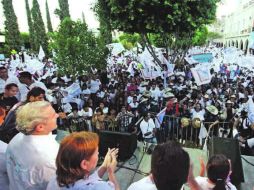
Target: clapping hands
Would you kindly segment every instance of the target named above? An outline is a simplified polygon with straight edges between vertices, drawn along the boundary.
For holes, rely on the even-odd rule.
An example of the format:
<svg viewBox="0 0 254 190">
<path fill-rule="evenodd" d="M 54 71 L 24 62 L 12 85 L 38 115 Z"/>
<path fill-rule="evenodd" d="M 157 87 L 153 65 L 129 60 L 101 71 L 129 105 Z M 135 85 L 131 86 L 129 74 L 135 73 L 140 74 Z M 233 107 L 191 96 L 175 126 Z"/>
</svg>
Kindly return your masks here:
<svg viewBox="0 0 254 190">
<path fill-rule="evenodd" d="M 103 167 L 107 168 L 108 173 L 114 173 L 115 170 L 117 165 L 117 161 L 118 151 L 120 151 L 116 148 L 114 148 L 112 149 L 108 148 L 108 151 L 105 157 L 104 161 L 102 165 Z"/>
</svg>

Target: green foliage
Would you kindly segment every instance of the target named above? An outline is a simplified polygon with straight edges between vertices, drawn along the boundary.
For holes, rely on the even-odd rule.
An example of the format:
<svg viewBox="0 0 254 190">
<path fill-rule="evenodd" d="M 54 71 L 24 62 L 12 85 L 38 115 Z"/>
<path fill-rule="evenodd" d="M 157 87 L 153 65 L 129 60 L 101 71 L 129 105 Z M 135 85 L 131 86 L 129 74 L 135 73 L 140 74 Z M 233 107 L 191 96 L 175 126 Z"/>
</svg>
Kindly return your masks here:
<svg viewBox="0 0 254 190">
<path fill-rule="evenodd" d="M 36 47 L 34 37 L 35 39 L 34 35 L 35 37 L 34 32 L 33 22 L 32 20 L 31 11 L 30 9 L 28 0 L 25 0 L 26 6 L 26 10 L 28 23 L 29 31 L 29 36 L 30 40 L 29 38 L 31 48 L 34 52 L 35 48 Z"/>
<path fill-rule="evenodd" d="M 132 43 L 134 47 L 135 46 L 136 46 L 139 41 L 140 43 L 141 39 L 140 35 L 136 33 L 134 34 L 123 33 L 123 34 L 118 37 L 120 41 L 120 42 L 126 40 L 128 42 Z"/>
<path fill-rule="evenodd" d="M 46 1 L 46 11 L 47 25 L 48 32 L 53 32 L 53 29 L 51 21 L 49 9 L 47 0 Z"/>
<path fill-rule="evenodd" d="M 105 68 L 106 64 L 106 59 L 107 55 L 106 48 L 101 41 L 101 39 L 95 37 L 93 33 L 87 29 L 87 25 L 86 25 L 80 21 L 74 22 L 70 18 L 66 17 L 61 24 L 57 32 L 51 34 L 51 42 L 50 47 L 53 48 L 56 53 L 56 57 L 54 59 L 57 64 L 59 68 L 60 73 L 65 74 L 76 76 L 84 74 L 85 71 L 90 71 L 91 67 L 101 68 Z"/>
<path fill-rule="evenodd" d="M 29 33 L 23 32 L 21 32 L 21 41 L 22 45 L 29 44 L 30 42 L 30 38 Z"/>
<path fill-rule="evenodd" d="M 187 38 L 191 39 L 193 37 L 194 33 L 200 26 L 211 23 L 215 19 L 216 13 L 216 3 L 220 0 L 207 0 L 205 1 L 195 0 L 132 0 L 128 1 L 118 0 L 105 0 L 106 3 L 110 10 L 110 21 L 113 29 L 117 29 L 124 32 L 131 33 L 139 33 L 141 36 L 144 43 L 157 62 L 159 62 L 150 43 L 149 34 L 157 34 L 163 37 L 167 47 L 173 47 L 175 53 L 178 49 L 182 49 Z M 179 41 L 182 41 L 178 47 L 177 46 Z"/>
<path fill-rule="evenodd" d="M 211 23 L 215 18 L 216 8 L 216 4 L 219 0 L 209 0 L 205 1 L 195 0 L 184 0 L 180 1 L 174 0 L 133 0 L 129 1 L 115 0 L 105 0 L 111 11 L 111 20 L 113 28 L 123 31 L 132 33 L 136 32 L 141 33 L 160 33 L 164 32 L 169 33 L 184 32 L 195 31 L 200 25 Z"/>
<path fill-rule="evenodd" d="M 38 52 L 39 50 L 40 45 L 41 45 L 46 55 L 47 55 L 48 51 L 48 41 L 47 37 L 44 23 L 42 18 L 41 13 L 38 2 L 37 0 L 33 0 L 33 6 L 31 11 L 33 20 L 34 38 L 34 51 Z"/>
<path fill-rule="evenodd" d="M 125 48 L 126 49 L 130 50 L 131 49 L 137 46 L 137 43 L 141 43 L 141 38 L 139 34 L 135 33 L 135 34 L 134 34 L 125 33 L 121 34 L 118 38 L 117 42 L 120 42 Z"/>
<path fill-rule="evenodd" d="M 194 36 L 192 40 L 193 45 L 196 46 L 201 46 L 205 44 L 207 40 L 208 34 L 208 30 L 206 26 L 202 26 L 196 30 Z"/>
<path fill-rule="evenodd" d="M 70 17 L 69 7 L 68 0 L 58 0 L 60 9 L 56 9 L 55 12 L 55 14 L 59 16 L 61 23 L 66 17 Z"/>
<path fill-rule="evenodd" d="M 19 29 L 18 27 L 17 18 L 14 11 L 12 3 L 12 0 L 2 0 L 3 9 L 5 18 L 6 19 L 4 23 L 5 23 L 5 39 L 7 47 L 7 48 L 10 52 L 12 49 L 19 50 L 20 50 L 21 46 L 21 42 Z"/>
<path fill-rule="evenodd" d="M 214 40 L 215 39 L 222 38 L 222 35 L 218 33 L 214 32 L 208 32 L 207 37 L 209 40 Z"/>
<path fill-rule="evenodd" d="M 105 0 L 97 0 L 97 2 L 94 7 L 93 9 L 97 16 L 100 23 L 100 29 L 99 27 L 100 33 L 100 34 L 104 40 L 105 45 L 106 44 L 108 44 L 112 43 L 112 29 L 110 21 L 110 9 L 107 5 Z"/>
</svg>

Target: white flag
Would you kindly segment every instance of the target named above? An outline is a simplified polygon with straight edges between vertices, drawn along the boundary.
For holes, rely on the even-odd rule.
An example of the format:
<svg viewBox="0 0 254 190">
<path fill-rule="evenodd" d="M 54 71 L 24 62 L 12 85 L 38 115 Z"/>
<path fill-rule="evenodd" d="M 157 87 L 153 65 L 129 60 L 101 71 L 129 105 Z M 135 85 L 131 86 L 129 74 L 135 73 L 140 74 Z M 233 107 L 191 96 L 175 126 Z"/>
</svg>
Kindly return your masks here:
<svg viewBox="0 0 254 190">
<path fill-rule="evenodd" d="M 43 61 L 42 60 L 45 56 L 45 54 L 41 45 L 40 47 L 38 56 L 39 60 Z"/>
</svg>

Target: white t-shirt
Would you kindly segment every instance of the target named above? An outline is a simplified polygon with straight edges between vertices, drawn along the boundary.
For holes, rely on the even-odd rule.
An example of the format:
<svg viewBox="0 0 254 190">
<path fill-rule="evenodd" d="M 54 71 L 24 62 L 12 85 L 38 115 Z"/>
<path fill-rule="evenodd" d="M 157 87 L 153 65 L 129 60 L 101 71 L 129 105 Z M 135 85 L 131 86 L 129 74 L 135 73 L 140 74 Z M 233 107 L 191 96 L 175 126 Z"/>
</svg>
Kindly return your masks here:
<svg viewBox="0 0 254 190">
<path fill-rule="evenodd" d="M 84 109 L 83 109 L 79 111 L 78 110 L 78 114 L 79 116 L 88 117 L 92 117 L 93 113 L 93 111 L 89 106 L 88 111 L 87 113 Z"/>
<path fill-rule="evenodd" d="M 156 186 L 155 185 L 152 181 L 150 177 L 151 176 L 147 176 L 140 180 L 131 184 L 127 190 L 157 190 Z"/>
<path fill-rule="evenodd" d="M 127 190 L 157 190 L 156 186 L 152 181 L 150 177 L 151 176 L 146 176 L 148 177 L 145 177 L 138 181 L 131 184 Z M 181 189 L 182 190 L 184 190 L 183 186 Z"/>
<path fill-rule="evenodd" d="M 4 189 L 5 190 L 9 189 L 9 182 L 7 172 L 6 163 L 5 152 L 7 148 L 7 144 L 1 141 L 0 142 L 0 189 Z"/>
<path fill-rule="evenodd" d="M 191 110 L 193 120 L 195 118 L 199 118 L 202 122 L 204 120 L 205 110 L 203 109 L 198 112 L 194 109 Z"/>
<path fill-rule="evenodd" d="M 59 145 L 52 134 L 46 135 L 25 135 L 19 132 L 10 142 L 7 147 L 6 154 L 7 171 L 10 183 L 10 190 L 21 190 L 28 189 L 45 190 L 50 179 L 55 173 L 56 167 L 55 162 L 59 147 Z"/>
<path fill-rule="evenodd" d="M 161 90 L 160 92 L 158 88 L 156 88 L 153 90 L 152 88 L 151 92 L 151 96 L 155 101 L 159 101 L 158 100 L 161 94 Z"/>
<path fill-rule="evenodd" d="M 213 184 L 209 183 L 209 182 L 207 177 L 203 177 L 200 176 L 196 177 L 196 180 L 199 185 L 200 186 L 202 190 L 214 190 L 212 189 L 216 186 Z M 226 190 L 237 190 L 235 186 L 232 183 L 228 182 L 227 182 L 226 186 Z"/>
<path fill-rule="evenodd" d="M 15 76 L 9 76 L 6 81 L 0 78 L 0 93 L 3 93 L 6 85 L 11 83 L 15 83 L 15 84 L 19 85 L 20 83 L 17 77 Z"/>
<path fill-rule="evenodd" d="M 147 123 L 144 119 L 140 124 L 140 128 L 144 138 L 152 138 L 153 136 L 153 129 L 155 128 L 155 124 L 153 120 L 153 119 L 150 118 Z M 151 134 L 146 136 L 143 135 L 149 132 L 151 132 Z"/>
<path fill-rule="evenodd" d="M 88 89 L 84 89 L 82 92 L 82 94 L 86 95 L 90 95 L 91 93 L 89 89 L 87 88 Z"/>
<path fill-rule="evenodd" d="M 45 84 L 39 81 L 35 81 L 29 86 L 28 86 L 25 84 L 20 83 L 19 86 L 19 90 L 21 97 L 21 99 L 19 100 L 24 101 L 27 99 L 27 94 L 29 91 L 30 90 L 35 87 L 39 87 L 43 89 L 44 91 L 45 89 L 45 93 L 47 92 L 47 88 L 46 88 Z"/>
<path fill-rule="evenodd" d="M 94 80 L 91 80 L 90 85 L 90 89 L 91 93 L 96 93 L 98 91 L 101 84 L 100 80 L 98 79 Z"/>
<path fill-rule="evenodd" d="M 127 99 L 127 103 L 129 104 L 133 103 L 133 97 L 132 96 L 128 96 Z"/>
</svg>

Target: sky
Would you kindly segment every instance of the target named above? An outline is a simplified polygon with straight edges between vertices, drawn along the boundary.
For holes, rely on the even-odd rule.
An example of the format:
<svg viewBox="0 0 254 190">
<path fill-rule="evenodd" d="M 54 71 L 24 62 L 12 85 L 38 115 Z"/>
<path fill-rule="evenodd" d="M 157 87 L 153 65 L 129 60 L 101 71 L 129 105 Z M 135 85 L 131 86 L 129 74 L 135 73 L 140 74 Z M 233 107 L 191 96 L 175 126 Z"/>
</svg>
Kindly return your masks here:
<svg viewBox="0 0 254 190">
<path fill-rule="evenodd" d="M 69 0 L 69 5 L 71 17 L 74 20 L 81 19 L 82 17 L 82 12 L 84 12 L 85 18 L 89 28 L 93 30 L 98 28 L 99 27 L 99 23 L 96 18 L 91 8 L 96 1 L 97 0 Z M 23 32 L 27 32 L 28 30 L 27 18 L 26 13 L 25 4 L 25 0 L 12 0 L 13 2 L 14 10 L 18 19 L 19 27 L 20 31 Z M 224 15 L 230 14 L 231 13 L 237 8 L 237 4 L 238 4 L 240 0 L 222 0 L 223 4 L 218 7 L 217 12 L 217 17 L 219 18 Z M 48 0 L 50 14 L 51 16 L 51 21 L 54 29 L 58 29 L 57 28 L 59 24 L 59 20 L 54 13 L 54 9 L 58 8 L 58 0 Z M 44 21 L 46 27 L 46 21 L 45 4 L 46 0 L 38 0 Z M 3 12 L 2 3 L 0 3 L 0 30 L 3 31 L 4 29 L 4 16 Z M 29 0 L 30 5 L 30 9 L 32 5 L 32 0 Z"/>
<path fill-rule="evenodd" d="M 71 17 L 74 20 L 81 19 L 82 17 L 82 12 L 84 12 L 85 18 L 88 25 L 90 29 L 96 29 L 99 27 L 99 23 L 96 18 L 92 10 L 91 9 L 96 1 L 94 0 L 69 0 L 69 6 Z M 12 0 L 13 2 L 14 10 L 18 20 L 19 26 L 20 31 L 25 32 L 29 31 L 28 30 L 27 18 L 25 4 L 25 0 Z M 59 18 L 54 14 L 55 8 L 59 8 L 58 1 L 59 0 L 48 0 L 49 9 L 51 18 L 51 21 L 54 29 L 56 29 L 59 24 Z M 46 0 L 38 0 L 39 5 L 40 3 L 40 8 L 43 18 L 45 26 L 46 26 L 46 17 L 45 4 Z M 4 20 L 1 18 L 4 18 L 2 3 L 0 3 L 0 30 L 3 30 L 4 26 L 3 27 Z M 32 0 L 29 0 L 30 9 L 32 6 Z"/>
</svg>

